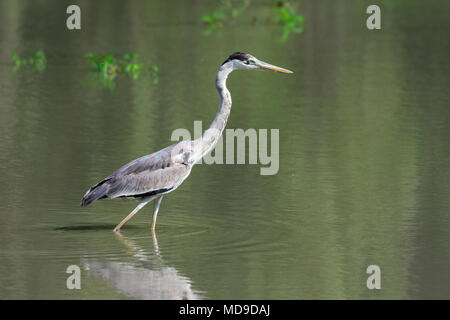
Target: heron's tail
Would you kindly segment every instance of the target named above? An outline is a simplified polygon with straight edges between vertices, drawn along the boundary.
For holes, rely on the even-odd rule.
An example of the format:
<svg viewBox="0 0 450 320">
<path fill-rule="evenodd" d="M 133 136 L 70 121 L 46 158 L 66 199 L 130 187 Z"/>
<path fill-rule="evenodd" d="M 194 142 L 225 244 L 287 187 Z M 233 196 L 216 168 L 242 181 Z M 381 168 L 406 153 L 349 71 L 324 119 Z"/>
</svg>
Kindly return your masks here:
<svg viewBox="0 0 450 320">
<path fill-rule="evenodd" d="M 80 205 L 83 206 L 81 207 L 86 206 L 99 199 L 105 198 L 107 197 L 107 193 L 108 187 L 104 184 L 110 179 L 105 179 L 88 190 L 82 199 Z"/>
</svg>

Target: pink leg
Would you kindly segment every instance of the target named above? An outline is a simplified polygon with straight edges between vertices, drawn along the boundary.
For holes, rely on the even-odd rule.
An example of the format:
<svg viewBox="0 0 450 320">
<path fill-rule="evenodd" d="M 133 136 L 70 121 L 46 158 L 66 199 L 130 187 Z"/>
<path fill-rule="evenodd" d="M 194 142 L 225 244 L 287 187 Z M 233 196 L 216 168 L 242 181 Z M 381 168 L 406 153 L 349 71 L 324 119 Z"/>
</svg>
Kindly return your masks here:
<svg viewBox="0 0 450 320">
<path fill-rule="evenodd" d="M 151 230 L 154 232 L 155 229 L 157 216 L 161 201 L 162 201 L 163 196 L 162 195 L 156 200 L 155 204 L 153 216 Z"/>
<path fill-rule="evenodd" d="M 119 232 L 120 228 L 129 220 L 141 209 L 149 202 L 154 199 L 154 197 L 150 197 L 141 201 L 137 207 L 126 217 L 115 227 L 113 231 L 115 232 Z"/>
</svg>

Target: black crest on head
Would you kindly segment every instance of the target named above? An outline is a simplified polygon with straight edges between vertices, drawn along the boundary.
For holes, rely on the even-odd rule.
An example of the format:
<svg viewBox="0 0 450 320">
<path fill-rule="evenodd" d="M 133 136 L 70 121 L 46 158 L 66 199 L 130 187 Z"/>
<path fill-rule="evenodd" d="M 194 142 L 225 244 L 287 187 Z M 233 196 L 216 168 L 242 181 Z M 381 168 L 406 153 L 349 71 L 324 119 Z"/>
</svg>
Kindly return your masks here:
<svg viewBox="0 0 450 320">
<path fill-rule="evenodd" d="M 228 62 L 237 59 L 235 60 L 246 61 L 251 57 L 247 54 L 242 52 L 236 52 L 232 54 L 228 57 L 228 59 L 223 62 L 222 65 Z"/>
</svg>

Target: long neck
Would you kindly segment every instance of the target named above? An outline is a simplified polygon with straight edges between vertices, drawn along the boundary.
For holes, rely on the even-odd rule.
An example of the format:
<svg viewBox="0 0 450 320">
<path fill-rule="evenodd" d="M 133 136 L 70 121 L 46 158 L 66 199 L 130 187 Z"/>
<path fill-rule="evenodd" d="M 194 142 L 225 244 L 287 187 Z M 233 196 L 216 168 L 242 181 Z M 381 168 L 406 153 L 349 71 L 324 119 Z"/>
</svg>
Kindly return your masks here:
<svg viewBox="0 0 450 320">
<path fill-rule="evenodd" d="M 218 111 L 215 118 L 208 129 L 204 132 L 203 136 L 199 139 L 199 143 L 201 146 L 201 154 L 199 159 L 211 150 L 216 144 L 220 138 L 225 127 L 230 113 L 231 109 L 232 102 L 230 93 L 226 86 L 226 81 L 228 76 L 233 70 L 231 64 L 227 63 L 220 67 L 218 72 L 216 76 L 216 87 L 218 91 L 220 98 L 220 102 L 219 106 Z"/>
</svg>

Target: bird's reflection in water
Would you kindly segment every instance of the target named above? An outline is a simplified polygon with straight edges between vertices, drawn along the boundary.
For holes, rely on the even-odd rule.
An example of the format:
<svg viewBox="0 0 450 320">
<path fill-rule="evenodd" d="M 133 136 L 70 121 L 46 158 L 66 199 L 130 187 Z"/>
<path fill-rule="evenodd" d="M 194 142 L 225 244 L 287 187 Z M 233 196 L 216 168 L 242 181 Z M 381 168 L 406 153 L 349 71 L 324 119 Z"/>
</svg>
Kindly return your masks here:
<svg viewBox="0 0 450 320">
<path fill-rule="evenodd" d="M 166 266 L 159 251 L 158 243 L 154 232 L 153 237 L 154 257 L 150 256 L 141 248 L 136 245 L 133 240 L 129 239 L 118 233 L 117 237 L 127 248 L 136 260 L 136 263 L 125 262 L 107 261 L 106 262 L 86 257 L 83 260 L 84 266 L 90 273 L 107 281 L 121 293 L 134 298 L 150 300 L 157 299 L 164 300 L 193 299 L 202 299 L 199 295 L 192 290 L 190 280 L 179 274 L 175 268 Z"/>
</svg>

